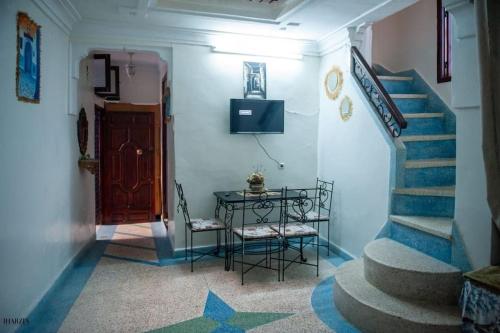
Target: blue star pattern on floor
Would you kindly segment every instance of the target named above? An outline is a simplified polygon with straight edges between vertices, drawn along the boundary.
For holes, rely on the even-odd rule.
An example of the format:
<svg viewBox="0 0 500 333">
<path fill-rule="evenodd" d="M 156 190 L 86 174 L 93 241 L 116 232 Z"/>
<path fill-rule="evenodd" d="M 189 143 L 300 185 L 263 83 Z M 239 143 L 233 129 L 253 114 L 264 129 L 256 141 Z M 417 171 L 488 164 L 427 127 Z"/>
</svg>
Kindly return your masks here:
<svg viewBox="0 0 500 333">
<path fill-rule="evenodd" d="M 271 313 L 249 312 L 237 312 L 211 291 L 209 291 L 206 302 L 203 316 L 185 321 L 149 332 L 150 333 L 175 333 L 179 332 L 190 333 L 210 333 L 238 333 L 288 317 L 294 314 L 289 313 Z"/>
</svg>

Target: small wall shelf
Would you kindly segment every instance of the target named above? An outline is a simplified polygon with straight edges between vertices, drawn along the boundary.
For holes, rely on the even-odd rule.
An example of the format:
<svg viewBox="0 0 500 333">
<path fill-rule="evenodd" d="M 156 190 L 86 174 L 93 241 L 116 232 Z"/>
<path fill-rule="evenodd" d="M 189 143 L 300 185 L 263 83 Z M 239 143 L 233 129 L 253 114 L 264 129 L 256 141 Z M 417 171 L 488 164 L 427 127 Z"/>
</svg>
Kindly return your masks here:
<svg viewBox="0 0 500 333">
<path fill-rule="evenodd" d="M 85 169 L 94 175 L 96 173 L 97 169 L 99 166 L 99 160 L 93 159 L 82 159 L 78 161 L 78 163 L 79 167 Z"/>
</svg>

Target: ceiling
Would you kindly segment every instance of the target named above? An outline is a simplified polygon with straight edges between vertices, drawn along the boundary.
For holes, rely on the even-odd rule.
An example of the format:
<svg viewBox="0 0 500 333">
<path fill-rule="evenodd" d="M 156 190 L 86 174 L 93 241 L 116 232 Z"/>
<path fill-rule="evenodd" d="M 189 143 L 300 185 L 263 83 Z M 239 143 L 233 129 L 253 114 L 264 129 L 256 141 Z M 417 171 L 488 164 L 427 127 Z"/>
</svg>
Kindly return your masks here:
<svg viewBox="0 0 500 333">
<path fill-rule="evenodd" d="M 116 22 L 139 25 L 150 25 L 195 31 L 232 33 L 316 41 L 341 28 L 359 24 L 371 20 L 387 16 L 416 2 L 416 0 L 70 0 L 85 22 L 100 21 L 108 23 Z"/>
</svg>

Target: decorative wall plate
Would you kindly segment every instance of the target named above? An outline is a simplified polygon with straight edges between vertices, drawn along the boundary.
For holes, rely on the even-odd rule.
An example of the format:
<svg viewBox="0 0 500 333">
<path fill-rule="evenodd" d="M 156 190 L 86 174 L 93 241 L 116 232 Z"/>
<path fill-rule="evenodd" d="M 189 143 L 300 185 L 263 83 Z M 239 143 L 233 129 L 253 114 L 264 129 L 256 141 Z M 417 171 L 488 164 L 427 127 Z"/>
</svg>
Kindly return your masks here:
<svg viewBox="0 0 500 333">
<path fill-rule="evenodd" d="M 340 103 L 339 110 L 341 118 L 344 121 L 346 121 L 350 119 L 352 115 L 352 111 L 353 107 L 352 108 L 352 103 L 351 99 L 347 96 L 345 96 Z"/>
<path fill-rule="evenodd" d="M 343 84 L 343 74 L 341 70 L 338 66 L 333 66 L 330 70 L 326 75 L 324 81 L 325 92 L 330 99 L 335 100 L 339 95 L 341 91 Z"/>
<path fill-rule="evenodd" d="M 81 156 L 83 157 L 85 156 L 87 151 L 88 137 L 88 123 L 86 115 L 85 109 L 82 107 L 80 111 L 79 116 L 77 123 L 77 131 L 79 148 Z"/>
</svg>

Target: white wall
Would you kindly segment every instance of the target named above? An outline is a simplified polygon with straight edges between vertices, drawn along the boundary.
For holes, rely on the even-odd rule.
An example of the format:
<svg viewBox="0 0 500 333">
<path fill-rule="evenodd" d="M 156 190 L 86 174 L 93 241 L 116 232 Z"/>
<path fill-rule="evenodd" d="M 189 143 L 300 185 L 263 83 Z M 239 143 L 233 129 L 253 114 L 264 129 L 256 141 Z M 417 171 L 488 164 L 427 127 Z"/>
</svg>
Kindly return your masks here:
<svg viewBox="0 0 500 333">
<path fill-rule="evenodd" d="M 451 96 L 453 111 L 456 115 L 457 133 L 457 176 L 455 210 L 455 216 L 456 224 L 463 237 L 468 256 L 474 269 L 489 265 L 490 261 L 491 231 L 491 214 L 487 203 L 486 192 L 486 180 L 482 147 L 482 121 L 480 105 L 480 92 L 478 54 L 475 22 L 472 3 L 464 2 L 457 6 L 454 1 L 444 0 L 444 4 L 450 3 L 450 13 L 452 20 L 452 67 Z"/>
<path fill-rule="evenodd" d="M 130 78 L 125 74 L 125 63 L 112 63 L 112 65 L 120 65 L 120 102 L 127 103 L 145 104 L 154 103 L 156 104 L 160 102 L 160 93 L 161 81 L 159 69 L 157 64 L 149 65 L 137 65 L 136 69 L 136 73 L 134 77 Z"/>
<path fill-rule="evenodd" d="M 415 4 L 393 15 L 373 24 L 373 63 L 382 65 L 393 72 L 415 69 L 443 100 L 446 104 L 451 105 L 451 86 L 449 82 L 437 84 L 437 9 L 436 0 L 421 0 Z"/>
<path fill-rule="evenodd" d="M 214 191 L 237 190 L 247 187 L 246 176 L 257 166 L 263 166 L 268 188 L 286 186 L 311 186 L 315 184 L 317 164 L 317 148 L 318 76 L 319 62 L 317 58 L 305 57 L 302 61 L 272 58 L 259 58 L 247 56 L 214 53 L 207 47 L 180 45 L 175 45 L 173 49 L 172 108 L 175 120 L 175 178 L 182 183 L 190 206 L 191 217 L 210 217 L 214 215 L 215 202 Z M 285 113 L 285 134 L 261 135 L 261 141 L 275 158 L 285 163 L 285 170 L 279 170 L 276 164 L 268 159 L 251 135 L 229 135 L 229 99 L 243 97 L 243 61 L 262 61 L 267 63 L 267 99 L 285 99 L 285 108 L 289 111 L 309 114 L 308 116 Z M 175 216 L 176 231 L 175 248 L 184 248 L 184 222 L 181 214 Z M 205 241 L 200 239 L 197 244 L 201 245 L 215 241 L 214 236 Z"/>
<path fill-rule="evenodd" d="M 333 232 L 332 242 L 354 256 L 361 256 L 364 245 L 373 240 L 387 220 L 392 179 L 391 174 L 391 155 L 395 154 L 394 147 L 373 110 L 350 74 L 349 61 L 350 52 L 348 47 L 343 47 L 321 58 L 319 81 L 320 97 L 320 108 L 318 150 L 318 174 L 320 178 L 335 180 Z M 344 85 L 340 95 L 335 101 L 326 96 L 323 85 L 324 77 L 333 65 L 341 67 L 344 77 Z M 340 118 L 339 105 L 344 96 L 349 96 L 353 104 L 353 113 L 351 119 L 345 122 Z"/>
<path fill-rule="evenodd" d="M 88 172 L 80 170 L 77 165 L 79 155 L 76 130 L 76 117 L 68 115 L 68 53 L 69 39 L 53 22 L 46 17 L 32 1 L 0 1 L 0 72 L 5 74 L 0 82 L 0 99 L 2 103 L 0 115 L 0 147 L 1 151 L 0 176 L 0 221 L 1 225 L 0 240 L 0 314 L 4 317 L 25 318 L 65 267 L 82 248 L 95 238 L 93 195 L 94 186 L 93 177 Z M 17 101 L 15 93 L 16 43 L 16 11 L 26 11 L 41 27 L 41 103 L 37 105 Z"/>
</svg>

